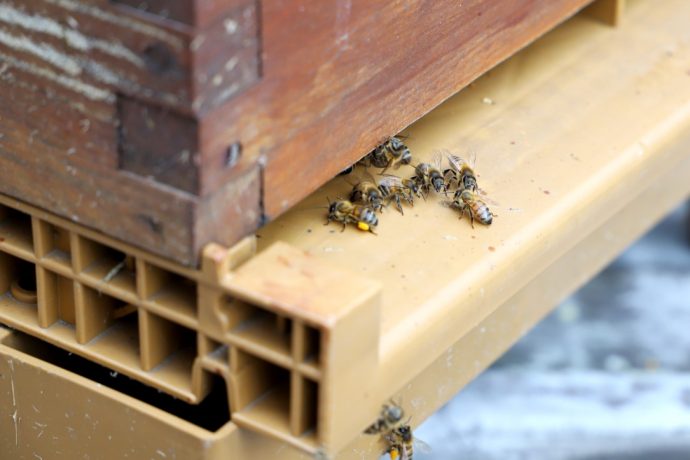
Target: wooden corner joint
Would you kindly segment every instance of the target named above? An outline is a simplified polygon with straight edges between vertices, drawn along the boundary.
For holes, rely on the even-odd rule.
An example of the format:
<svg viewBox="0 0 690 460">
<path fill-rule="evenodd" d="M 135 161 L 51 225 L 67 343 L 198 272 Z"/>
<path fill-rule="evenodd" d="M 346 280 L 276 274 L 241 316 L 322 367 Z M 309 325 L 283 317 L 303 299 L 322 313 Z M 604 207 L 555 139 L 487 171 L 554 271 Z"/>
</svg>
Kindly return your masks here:
<svg viewBox="0 0 690 460">
<path fill-rule="evenodd" d="M 122 19 L 123 31 L 115 31 L 133 55 L 139 69 L 132 75 L 125 63 L 119 63 L 110 70 L 122 77 L 115 84 L 117 92 L 178 111 L 182 114 L 199 118 L 210 110 L 223 104 L 260 78 L 261 42 L 259 20 L 259 0 L 233 0 L 225 2 L 208 2 L 200 0 L 183 0 L 172 2 L 165 0 L 153 0 L 146 2 L 131 0 L 113 0 L 105 9 Z"/>
</svg>

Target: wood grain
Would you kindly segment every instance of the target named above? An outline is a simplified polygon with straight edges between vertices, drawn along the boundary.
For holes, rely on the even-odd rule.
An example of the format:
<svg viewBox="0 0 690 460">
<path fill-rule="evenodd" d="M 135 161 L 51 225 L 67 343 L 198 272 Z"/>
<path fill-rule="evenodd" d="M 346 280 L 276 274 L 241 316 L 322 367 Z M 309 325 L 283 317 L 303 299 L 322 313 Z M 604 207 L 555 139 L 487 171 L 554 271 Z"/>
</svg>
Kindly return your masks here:
<svg viewBox="0 0 690 460">
<path fill-rule="evenodd" d="M 119 168 L 172 186 L 191 193 L 198 192 L 198 158 L 197 141 L 198 125 L 193 118 L 171 112 L 163 108 L 143 103 L 135 99 L 120 96 L 117 103 Z M 160 136 L 164 131 L 166 136 Z"/>
<path fill-rule="evenodd" d="M 227 12 L 240 6 L 244 6 L 255 3 L 255 0 L 148 0 L 144 2 L 140 0 L 112 0 L 114 3 L 135 9 L 139 11 L 160 16 L 172 20 L 200 28 L 206 27 L 211 23 L 215 22 Z"/>
<path fill-rule="evenodd" d="M 122 170 L 117 169 L 116 115 L 112 104 L 106 101 L 75 102 L 68 99 L 69 92 L 61 87 L 40 87 L 32 75 L 13 68 L 7 68 L 1 74 L 0 113 L 0 191 L 147 250 L 186 265 L 196 265 L 202 247 L 211 240 L 228 246 L 259 225 L 260 182 L 258 169 L 247 171 L 240 180 L 230 182 L 215 193 L 202 198 Z"/>
<path fill-rule="evenodd" d="M 584 0 L 524 1 L 499 0 L 435 1 L 431 0 L 370 2 L 366 0 L 324 1 L 306 8 L 297 0 L 262 2 L 262 78 L 260 82 L 208 116 L 202 128 L 202 193 L 210 191 L 225 181 L 229 171 L 213 167 L 229 144 L 238 140 L 244 144 L 247 162 L 259 157 L 265 161 L 265 213 L 270 218 L 276 217 L 338 172 L 361 157 L 383 139 L 401 130 L 487 70 L 571 15 L 588 2 Z"/>
<path fill-rule="evenodd" d="M 523 0 L 404 1 L 326 0 L 305 6 L 301 0 L 256 1 L 184 0 L 148 3 L 146 9 L 128 0 L 9 0 L 0 4 L 0 116 L 11 118 L 3 128 L 0 153 L 8 158 L 6 174 L 23 174 L 26 180 L 0 181 L 0 190 L 181 262 L 195 265 L 199 247 L 210 240 L 229 245 L 268 220 L 275 218 L 390 135 L 397 133 L 468 83 L 587 4 L 589 0 Z M 50 194 L 35 189 L 34 182 L 44 180 L 49 164 L 56 168 Z M 74 203 L 102 194 L 109 200 L 88 210 Z M 21 112 L 26 105 L 35 109 L 29 114 Z"/>
<path fill-rule="evenodd" d="M 189 113 L 200 113 L 226 101 L 256 78 L 258 65 L 255 8 L 253 3 L 227 11 L 209 28 L 199 30 L 151 15 L 144 17 L 140 13 L 134 14 L 104 1 L 48 0 L 9 0 L 0 4 L 0 51 L 19 59 L 36 61 L 56 71 L 89 84 Z M 233 66 L 225 65 L 229 62 L 236 62 Z"/>
</svg>

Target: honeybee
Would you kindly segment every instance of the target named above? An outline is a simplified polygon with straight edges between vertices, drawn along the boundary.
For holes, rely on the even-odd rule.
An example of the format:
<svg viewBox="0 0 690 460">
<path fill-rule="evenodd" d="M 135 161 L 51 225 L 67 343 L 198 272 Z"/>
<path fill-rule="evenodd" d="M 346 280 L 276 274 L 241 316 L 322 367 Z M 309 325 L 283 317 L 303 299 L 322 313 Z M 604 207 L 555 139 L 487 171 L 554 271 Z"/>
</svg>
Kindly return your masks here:
<svg viewBox="0 0 690 460">
<path fill-rule="evenodd" d="M 431 450 L 430 446 L 423 441 L 413 436 L 412 430 L 409 424 L 405 423 L 396 427 L 385 436 L 386 441 L 389 445 L 387 452 L 392 460 L 413 460 L 413 456 L 415 448 L 424 453 L 429 453 Z"/>
<path fill-rule="evenodd" d="M 446 153 L 450 167 L 449 169 L 444 170 L 443 174 L 448 186 L 455 185 L 460 190 L 469 190 L 476 194 L 479 191 L 475 172 L 468 162 L 457 156 L 449 153 Z"/>
<path fill-rule="evenodd" d="M 414 206 L 414 195 L 421 196 L 421 191 L 418 185 L 412 179 L 402 179 L 396 176 L 388 175 L 379 181 L 379 189 L 387 205 L 392 201 L 394 201 L 399 212 L 404 215 L 403 209 L 401 203 L 402 199 L 411 206 Z"/>
<path fill-rule="evenodd" d="M 359 162 L 365 166 L 373 166 L 383 168 L 381 175 L 389 168 L 397 169 L 402 165 L 410 164 L 412 160 L 412 156 L 409 149 L 399 137 L 393 136 L 388 139 L 378 146 L 363 159 Z"/>
<path fill-rule="evenodd" d="M 378 224 L 378 219 L 374 210 L 366 206 L 354 204 L 347 200 L 340 199 L 328 204 L 327 222 L 323 225 L 327 225 L 332 221 L 338 222 L 342 224 L 342 230 L 343 232 L 347 224 L 352 224 L 356 225 L 358 229 L 376 234 L 373 230 Z"/>
<path fill-rule="evenodd" d="M 431 163 L 420 163 L 415 168 L 415 175 L 412 179 L 427 195 L 432 187 L 439 194 L 442 190 L 445 194 L 447 192 L 446 183 L 441 168 L 441 156 L 440 152 L 436 152 Z"/>
<path fill-rule="evenodd" d="M 399 405 L 391 401 L 390 403 L 384 404 L 377 420 L 365 430 L 365 433 L 370 434 L 377 434 L 392 430 L 397 426 L 404 416 L 404 411 Z"/>
<path fill-rule="evenodd" d="M 459 189 L 454 193 L 454 198 L 450 206 L 460 210 L 461 212 L 460 219 L 466 213 L 469 215 L 472 227 L 475 220 L 485 225 L 490 225 L 495 215 L 490 210 L 484 201 L 480 200 L 472 191 L 465 189 Z"/>
<path fill-rule="evenodd" d="M 353 203 L 357 203 L 367 205 L 376 211 L 382 211 L 383 208 L 384 196 L 379 186 L 371 175 L 365 172 L 365 178 L 356 184 L 354 184 L 350 196 L 350 201 Z"/>
</svg>

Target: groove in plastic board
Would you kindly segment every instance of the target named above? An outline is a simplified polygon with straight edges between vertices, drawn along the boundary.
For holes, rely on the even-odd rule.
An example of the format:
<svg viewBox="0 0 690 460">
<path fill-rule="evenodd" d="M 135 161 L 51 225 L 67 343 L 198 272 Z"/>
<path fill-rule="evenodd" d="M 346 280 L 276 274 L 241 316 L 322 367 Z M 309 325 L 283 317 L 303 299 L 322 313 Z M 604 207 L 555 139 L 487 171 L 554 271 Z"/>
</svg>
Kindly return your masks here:
<svg viewBox="0 0 690 460">
<path fill-rule="evenodd" d="M 615 26 L 619 25 L 624 13 L 626 0 L 597 0 L 583 10 L 583 13 L 588 15 L 611 26 Z"/>
<path fill-rule="evenodd" d="M 475 151 L 480 185 L 499 206 L 494 207 L 498 216 L 491 227 L 475 226 L 474 230 L 453 211 L 438 204 L 433 196 L 402 215 L 393 211 L 383 214 L 376 236 L 322 225 L 326 198 L 345 194 L 350 186 L 338 177 L 285 216 L 259 232 L 259 250 L 281 240 L 312 255 L 383 283 L 378 372 L 368 378 L 371 397 L 379 403 L 363 406 L 361 412 L 340 415 L 356 418 L 361 431 L 376 418 L 381 403 L 445 352 L 452 345 L 530 281 L 637 196 L 646 187 L 688 155 L 686 151 L 663 148 L 668 143 L 677 142 L 690 125 L 690 78 L 688 68 L 690 49 L 682 45 L 690 38 L 684 19 L 690 10 L 687 2 L 666 2 L 663 8 L 643 2 L 631 4 L 624 24 L 615 30 L 582 17 L 574 19 L 484 77 L 407 130 L 409 146 L 420 161 L 429 160 L 434 150 L 447 148 L 471 159 Z"/>
</svg>

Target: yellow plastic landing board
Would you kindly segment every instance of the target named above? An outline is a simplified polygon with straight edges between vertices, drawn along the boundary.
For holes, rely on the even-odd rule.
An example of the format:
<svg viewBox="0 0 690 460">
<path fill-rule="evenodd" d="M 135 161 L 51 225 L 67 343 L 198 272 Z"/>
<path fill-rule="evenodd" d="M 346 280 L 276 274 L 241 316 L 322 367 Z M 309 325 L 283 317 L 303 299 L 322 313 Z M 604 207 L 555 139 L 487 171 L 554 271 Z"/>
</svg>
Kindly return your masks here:
<svg viewBox="0 0 690 460">
<path fill-rule="evenodd" d="M 447 400 L 538 320 L 548 309 L 592 275 L 689 193 L 690 183 L 690 33 L 685 19 L 690 16 L 690 3 L 680 0 L 662 2 L 631 2 L 621 28 L 611 28 L 587 18 L 576 17 L 485 76 L 409 128 L 407 142 L 418 161 L 430 161 L 433 150 L 448 149 L 470 158 L 475 154 L 480 186 L 499 204 L 493 226 L 471 228 L 467 219 L 458 220 L 458 214 L 439 204 L 441 197 L 420 201 L 400 215 L 392 206 L 384 212 L 375 236 L 350 227 L 342 234 L 338 225 L 324 226 L 326 199 L 347 195 L 350 187 L 339 177 L 260 232 L 260 251 L 279 239 L 344 268 L 382 282 L 383 286 L 381 337 L 379 373 L 361 377 L 380 401 L 403 394 L 403 403 L 415 426 Z M 381 448 L 370 437 L 362 436 L 342 456 L 356 458 Z M 403 168 L 394 173 L 413 173 Z"/>
</svg>

